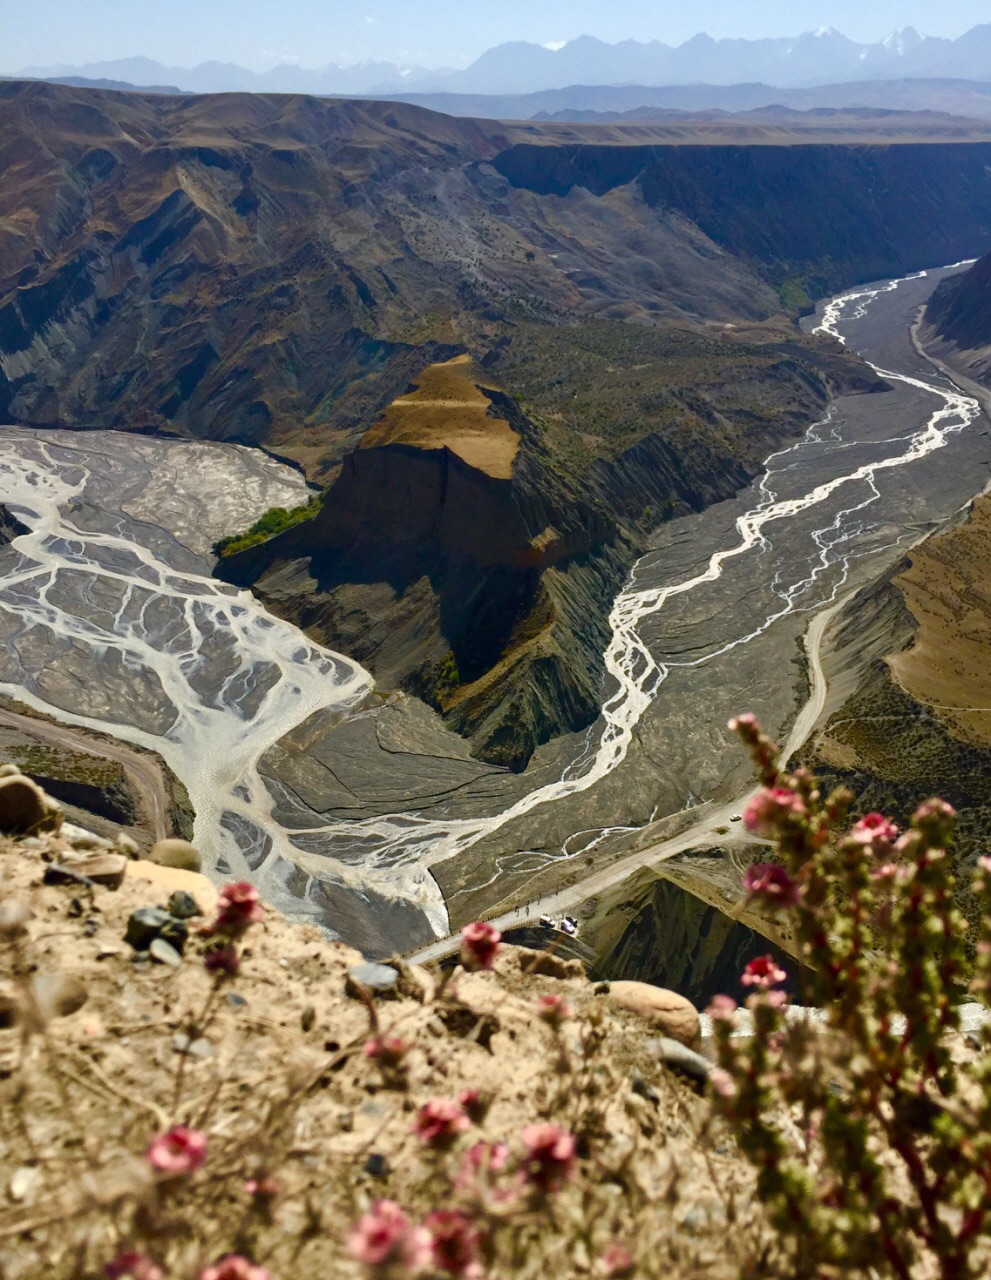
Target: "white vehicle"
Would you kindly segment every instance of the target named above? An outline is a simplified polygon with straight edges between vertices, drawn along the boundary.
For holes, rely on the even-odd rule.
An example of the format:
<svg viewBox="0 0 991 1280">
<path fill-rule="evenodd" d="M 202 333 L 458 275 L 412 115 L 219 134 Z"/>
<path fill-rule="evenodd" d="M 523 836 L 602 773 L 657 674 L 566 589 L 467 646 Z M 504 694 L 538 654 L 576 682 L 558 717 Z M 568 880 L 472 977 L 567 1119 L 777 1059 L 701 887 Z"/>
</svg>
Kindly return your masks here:
<svg viewBox="0 0 991 1280">
<path fill-rule="evenodd" d="M 557 926 L 553 918 L 546 914 L 542 914 L 539 918 L 539 924 L 541 928 L 554 930 Z"/>
<path fill-rule="evenodd" d="M 563 918 L 559 925 L 559 929 L 567 935 L 572 936 L 576 934 L 577 930 L 577 926 L 568 918 Z"/>
<path fill-rule="evenodd" d="M 730 815 L 730 822 L 737 822 L 741 821 L 742 817 L 741 813 L 735 813 Z"/>
</svg>

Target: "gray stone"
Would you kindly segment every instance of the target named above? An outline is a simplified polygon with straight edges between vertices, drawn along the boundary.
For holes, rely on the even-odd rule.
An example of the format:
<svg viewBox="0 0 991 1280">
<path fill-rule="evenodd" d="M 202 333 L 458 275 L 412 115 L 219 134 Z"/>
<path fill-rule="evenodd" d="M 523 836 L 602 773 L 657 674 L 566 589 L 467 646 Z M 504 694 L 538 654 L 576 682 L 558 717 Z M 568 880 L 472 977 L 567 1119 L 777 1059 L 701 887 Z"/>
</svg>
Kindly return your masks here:
<svg viewBox="0 0 991 1280">
<path fill-rule="evenodd" d="M 348 996 L 359 998 L 359 988 L 363 988 L 376 996 L 395 995 L 399 979 L 399 972 L 390 966 L 367 962 L 348 968 L 345 991 Z"/>
<path fill-rule="evenodd" d="M 674 1039 L 662 1036 L 647 1041 L 645 1047 L 655 1054 L 666 1066 L 679 1070 L 701 1083 L 706 1082 L 713 1065 L 708 1059 Z"/>
<path fill-rule="evenodd" d="M 144 907 L 133 912 L 128 921 L 125 939 L 136 951 L 148 951 L 154 939 L 159 938 L 170 944 L 173 949 L 181 954 L 188 936 L 188 930 L 183 922 L 174 918 L 166 911 L 159 907 Z"/>
<path fill-rule="evenodd" d="M 186 891 L 178 890 L 173 892 L 168 901 L 167 908 L 170 915 L 174 918 L 180 920 L 185 920 L 204 915 L 194 897 Z"/>
<path fill-rule="evenodd" d="M 127 859 L 120 854 L 98 852 L 76 858 L 71 863 L 53 864 L 46 868 L 43 878 L 45 884 L 75 884 L 89 882 L 100 885 L 114 891 L 120 888 L 126 874 Z"/>
<path fill-rule="evenodd" d="M 206 1060 L 213 1056 L 215 1051 L 213 1045 L 207 1038 L 201 1037 L 194 1039 L 183 1033 L 176 1033 L 172 1041 L 174 1051 L 200 1060 Z"/>
<path fill-rule="evenodd" d="M 147 855 L 148 860 L 159 865 L 198 872 L 202 871 L 202 858 L 200 852 L 190 842 L 176 838 L 169 838 L 158 841 L 152 846 Z"/>
<path fill-rule="evenodd" d="M 60 834 L 70 844 L 73 849 L 84 850 L 109 850 L 112 846 L 110 841 L 90 831 L 70 823 L 63 823 Z"/>
<path fill-rule="evenodd" d="M 373 1152 L 368 1156 L 363 1167 L 365 1173 L 372 1177 L 383 1179 L 389 1176 L 391 1169 L 388 1159 L 381 1153 Z"/>
<path fill-rule="evenodd" d="M 144 907 L 132 913 L 129 919 L 124 939 L 136 950 L 143 951 L 148 949 L 151 942 L 172 919 L 168 912 L 158 907 Z"/>
<path fill-rule="evenodd" d="M 153 959 L 159 963 L 174 967 L 180 967 L 182 956 L 164 937 L 158 936 L 151 940 L 148 950 Z"/>
</svg>

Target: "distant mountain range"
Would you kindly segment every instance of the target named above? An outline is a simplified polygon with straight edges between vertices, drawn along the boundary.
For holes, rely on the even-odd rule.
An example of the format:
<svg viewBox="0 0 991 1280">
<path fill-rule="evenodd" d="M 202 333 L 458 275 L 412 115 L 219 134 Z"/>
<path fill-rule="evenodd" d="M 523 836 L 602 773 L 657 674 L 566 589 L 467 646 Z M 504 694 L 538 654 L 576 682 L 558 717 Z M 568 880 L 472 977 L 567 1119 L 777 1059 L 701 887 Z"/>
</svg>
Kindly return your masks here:
<svg viewBox="0 0 991 1280">
<path fill-rule="evenodd" d="M 75 66 L 35 66 L 18 69 L 14 74 L 30 78 L 108 80 L 142 87 L 167 85 L 195 93 L 233 91 L 308 93 L 318 95 L 388 95 L 438 93 L 485 95 L 525 94 L 576 85 L 593 86 L 731 85 L 755 82 L 793 88 L 842 82 L 921 78 L 991 80 L 991 25 L 977 25 L 956 40 L 924 36 L 909 27 L 878 43 L 859 43 L 830 28 L 790 38 L 716 40 L 702 33 L 676 48 L 658 41 L 609 44 L 585 35 L 554 49 L 526 42 L 509 42 L 490 49 L 464 70 L 403 67 L 384 62 L 311 69 L 285 64 L 260 74 L 230 63 L 208 61 L 191 68 L 169 67 L 142 56 Z"/>
</svg>

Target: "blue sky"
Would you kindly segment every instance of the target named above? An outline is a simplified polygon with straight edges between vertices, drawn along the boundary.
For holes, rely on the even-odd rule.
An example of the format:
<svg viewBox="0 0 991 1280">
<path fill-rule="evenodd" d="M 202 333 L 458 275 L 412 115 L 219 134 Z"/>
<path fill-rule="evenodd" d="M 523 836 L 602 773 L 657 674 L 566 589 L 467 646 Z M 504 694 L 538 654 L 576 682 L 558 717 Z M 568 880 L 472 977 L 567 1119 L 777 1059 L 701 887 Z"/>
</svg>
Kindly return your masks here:
<svg viewBox="0 0 991 1280">
<path fill-rule="evenodd" d="M 0 0 L 0 69 L 11 71 L 27 65 L 74 63 L 142 54 L 172 65 L 189 65 L 208 59 L 235 62 L 261 70 L 286 60 L 310 67 L 375 59 L 436 66 L 464 66 L 489 46 L 515 38 L 550 44 L 588 33 L 611 42 L 629 38 L 680 43 L 702 29 L 714 36 L 792 35 L 831 24 L 855 39 L 874 40 L 909 24 L 928 34 L 954 36 L 991 17 L 987 0 L 842 0 L 649 0 L 461 0 L 211 0 Z"/>
</svg>

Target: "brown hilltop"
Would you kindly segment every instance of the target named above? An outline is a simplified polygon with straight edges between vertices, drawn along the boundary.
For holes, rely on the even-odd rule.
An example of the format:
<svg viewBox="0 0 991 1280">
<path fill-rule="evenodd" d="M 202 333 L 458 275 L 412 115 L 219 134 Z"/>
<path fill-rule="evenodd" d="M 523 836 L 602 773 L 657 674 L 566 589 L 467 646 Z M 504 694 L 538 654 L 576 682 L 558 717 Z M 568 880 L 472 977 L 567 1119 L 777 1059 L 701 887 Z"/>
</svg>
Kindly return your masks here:
<svg viewBox="0 0 991 1280">
<path fill-rule="evenodd" d="M 509 480 L 521 438 L 504 419 L 492 415 L 492 403 L 474 380 L 484 378 L 468 355 L 460 355 L 448 361 L 430 366 L 419 375 L 412 390 L 396 399 L 362 437 L 359 448 L 369 449 L 401 444 L 422 449 L 448 449 L 470 466 L 496 479 Z"/>
</svg>

